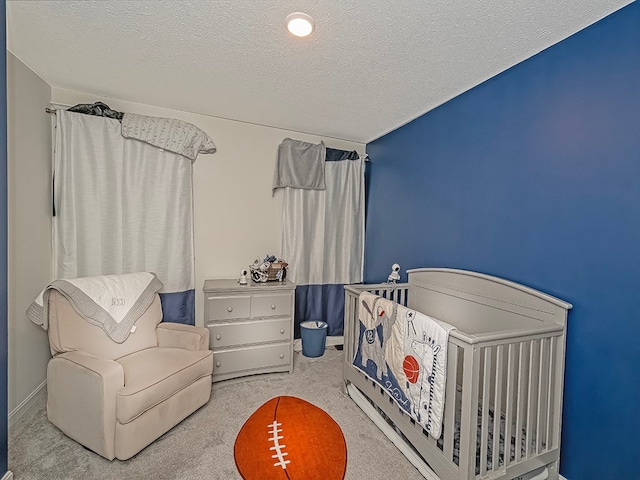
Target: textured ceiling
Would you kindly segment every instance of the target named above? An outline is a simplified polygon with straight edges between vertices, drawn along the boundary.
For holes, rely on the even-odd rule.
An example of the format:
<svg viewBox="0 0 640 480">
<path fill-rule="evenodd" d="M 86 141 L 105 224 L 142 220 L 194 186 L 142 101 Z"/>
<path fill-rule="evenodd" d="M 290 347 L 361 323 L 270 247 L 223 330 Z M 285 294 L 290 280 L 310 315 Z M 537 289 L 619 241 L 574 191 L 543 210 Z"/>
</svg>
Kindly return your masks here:
<svg viewBox="0 0 640 480">
<path fill-rule="evenodd" d="M 315 0 L 101 1 L 7 1 L 8 49 L 52 86 L 143 103 L 366 143 L 409 121 L 632 2 L 625 0 L 481 0 Z M 316 19 L 316 32 L 304 40 L 287 34 L 283 20 L 292 11 L 304 11 Z"/>
</svg>

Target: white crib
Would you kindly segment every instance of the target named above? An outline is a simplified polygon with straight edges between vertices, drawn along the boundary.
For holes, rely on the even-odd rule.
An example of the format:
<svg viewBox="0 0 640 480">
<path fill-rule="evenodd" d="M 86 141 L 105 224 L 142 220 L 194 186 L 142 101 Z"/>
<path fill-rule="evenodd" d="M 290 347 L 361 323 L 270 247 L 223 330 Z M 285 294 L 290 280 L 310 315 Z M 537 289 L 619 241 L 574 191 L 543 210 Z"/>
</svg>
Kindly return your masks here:
<svg viewBox="0 0 640 480">
<path fill-rule="evenodd" d="M 566 324 L 570 304 L 530 288 L 502 279 L 469 271 L 425 268 L 408 271 L 408 284 L 349 285 L 345 287 L 344 360 L 343 376 L 346 390 L 380 427 L 384 427 L 413 448 L 400 448 L 420 463 L 423 476 L 435 478 L 431 470 L 442 480 L 512 479 L 522 476 L 557 479 L 560 443 Z M 443 434 L 439 440 L 433 438 L 397 406 L 384 390 L 352 365 L 359 335 L 358 296 L 363 291 L 371 292 L 456 326 L 449 336 Z M 361 404 L 364 397 L 369 401 L 366 406 Z M 425 470 L 423 460 L 430 468 Z"/>
</svg>

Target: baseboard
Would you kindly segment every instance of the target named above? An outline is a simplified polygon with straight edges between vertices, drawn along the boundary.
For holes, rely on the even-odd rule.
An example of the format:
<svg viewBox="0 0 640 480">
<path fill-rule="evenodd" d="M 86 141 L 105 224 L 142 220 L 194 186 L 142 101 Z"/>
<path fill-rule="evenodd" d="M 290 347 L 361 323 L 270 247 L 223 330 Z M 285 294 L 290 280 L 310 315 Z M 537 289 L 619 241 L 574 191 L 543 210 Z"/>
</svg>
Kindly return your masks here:
<svg viewBox="0 0 640 480">
<path fill-rule="evenodd" d="M 30 409 L 33 404 L 40 396 L 45 394 L 46 390 L 46 378 L 35 390 L 12 411 L 9 413 L 8 420 L 9 427 L 15 424 L 22 416 L 26 412 Z M 5 480 L 3 476 L 3 480 Z"/>
<path fill-rule="evenodd" d="M 344 336 L 327 336 L 325 345 L 328 346 L 344 345 Z M 302 346 L 301 339 L 295 339 L 293 343 L 293 349 L 298 352 L 302 350 Z"/>
<path fill-rule="evenodd" d="M 12 480 L 13 478 L 13 473 L 11 471 L 7 471 L 4 476 L 3 476 L 1 480 Z"/>
</svg>

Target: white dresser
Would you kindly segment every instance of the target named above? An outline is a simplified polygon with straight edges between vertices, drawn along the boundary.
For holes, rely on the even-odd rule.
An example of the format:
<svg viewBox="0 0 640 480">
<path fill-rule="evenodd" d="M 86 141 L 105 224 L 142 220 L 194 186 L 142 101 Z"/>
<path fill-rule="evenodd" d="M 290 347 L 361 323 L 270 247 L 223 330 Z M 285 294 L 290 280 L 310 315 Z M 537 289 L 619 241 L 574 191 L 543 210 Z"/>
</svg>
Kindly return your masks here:
<svg viewBox="0 0 640 480">
<path fill-rule="evenodd" d="M 214 351 L 214 361 L 213 382 L 241 376 L 268 372 L 293 371 L 293 335 L 294 293 L 295 285 L 289 281 L 281 282 L 256 283 L 249 280 L 247 285 L 241 285 L 235 280 L 206 280 L 204 284 L 204 323 L 210 332 L 210 349 Z"/>
</svg>

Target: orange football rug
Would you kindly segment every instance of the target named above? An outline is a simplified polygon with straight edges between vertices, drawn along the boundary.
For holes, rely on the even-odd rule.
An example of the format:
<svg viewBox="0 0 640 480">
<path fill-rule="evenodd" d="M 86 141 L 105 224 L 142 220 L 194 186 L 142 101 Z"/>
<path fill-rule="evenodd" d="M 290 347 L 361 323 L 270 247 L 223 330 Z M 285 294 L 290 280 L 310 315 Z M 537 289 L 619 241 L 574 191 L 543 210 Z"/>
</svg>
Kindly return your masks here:
<svg viewBox="0 0 640 480">
<path fill-rule="evenodd" d="M 257 409 L 246 421 L 237 436 L 234 448 L 235 463 L 243 480 L 343 480 L 345 475 L 347 462 L 347 452 L 344 436 L 339 426 L 325 411 L 302 399 L 290 396 L 279 396 L 270 400 Z"/>
</svg>

